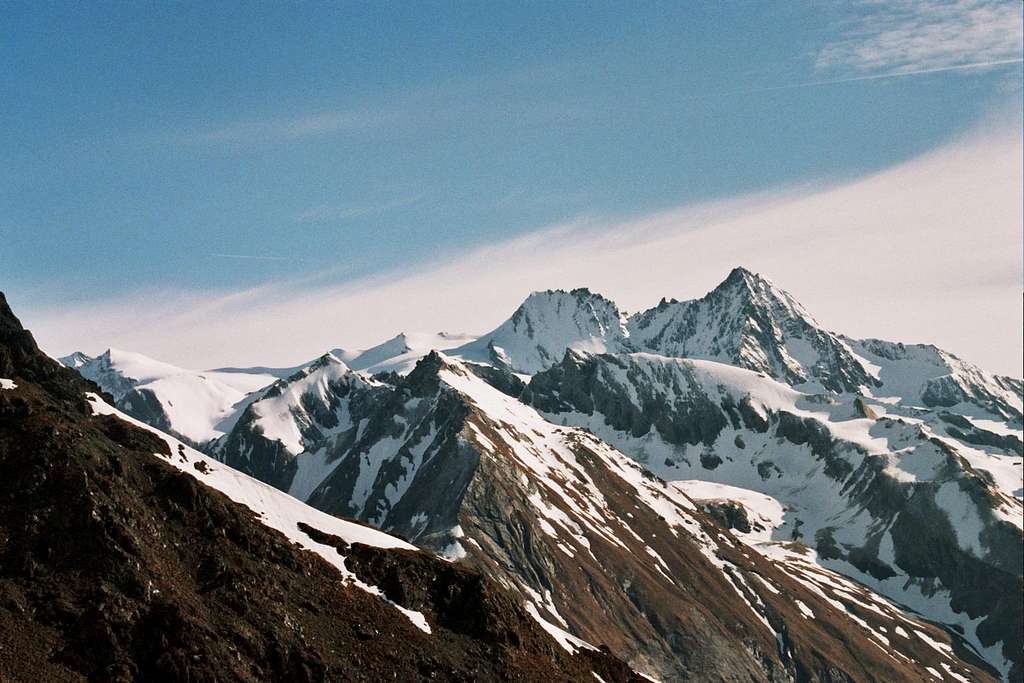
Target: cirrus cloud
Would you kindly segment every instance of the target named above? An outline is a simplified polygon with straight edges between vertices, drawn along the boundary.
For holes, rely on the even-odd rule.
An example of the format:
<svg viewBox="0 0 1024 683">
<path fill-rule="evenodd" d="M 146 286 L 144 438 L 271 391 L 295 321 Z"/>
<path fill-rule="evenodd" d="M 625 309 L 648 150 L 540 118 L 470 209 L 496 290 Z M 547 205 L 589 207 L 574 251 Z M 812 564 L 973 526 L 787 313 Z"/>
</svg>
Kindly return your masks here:
<svg viewBox="0 0 1024 683">
<path fill-rule="evenodd" d="M 1004 0 L 870 0 L 856 4 L 856 15 L 839 22 L 840 38 L 818 51 L 815 64 L 819 71 L 851 70 L 863 74 L 883 71 L 897 73 L 935 71 L 970 65 L 995 65 L 1019 62 L 1022 56 L 1022 16 L 1020 3 Z"/>
</svg>

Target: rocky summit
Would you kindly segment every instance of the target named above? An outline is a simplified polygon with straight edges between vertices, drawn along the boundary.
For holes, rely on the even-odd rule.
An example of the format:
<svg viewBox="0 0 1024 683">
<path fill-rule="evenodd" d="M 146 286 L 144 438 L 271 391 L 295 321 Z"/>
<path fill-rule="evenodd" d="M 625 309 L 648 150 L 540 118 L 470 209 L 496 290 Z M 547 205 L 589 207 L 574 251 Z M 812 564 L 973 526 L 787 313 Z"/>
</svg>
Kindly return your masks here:
<svg viewBox="0 0 1024 683">
<path fill-rule="evenodd" d="M 610 299 L 586 289 L 535 292 L 496 329 L 481 336 L 403 333 L 365 351 L 340 345 L 299 366 L 185 370 L 125 350 L 67 356 L 64 369 L 39 353 L 9 313 L 0 398 L 10 508 L 5 582 L 7 638 L 34 631 L 49 644 L 30 651 L 57 676 L 127 676 L 159 669 L 156 652 L 169 648 L 176 668 L 201 680 L 212 657 L 234 678 L 292 675 L 313 679 L 371 679 L 389 650 L 402 680 L 625 680 L 641 675 L 665 681 L 1024 681 L 1022 380 L 991 374 L 935 346 L 852 338 L 824 328 L 795 298 L 761 275 L 737 267 L 707 296 L 687 301 L 668 299 L 628 317 Z M 82 501 L 74 522 L 54 512 L 56 497 Z M 46 544 L 79 533 L 87 550 Z M 155 646 L 170 618 L 180 639 Z M 121 557 L 111 578 L 100 557 Z M 176 545 L 191 534 L 202 541 L 183 550 Z M 88 569 L 64 580 L 79 562 Z"/>
</svg>

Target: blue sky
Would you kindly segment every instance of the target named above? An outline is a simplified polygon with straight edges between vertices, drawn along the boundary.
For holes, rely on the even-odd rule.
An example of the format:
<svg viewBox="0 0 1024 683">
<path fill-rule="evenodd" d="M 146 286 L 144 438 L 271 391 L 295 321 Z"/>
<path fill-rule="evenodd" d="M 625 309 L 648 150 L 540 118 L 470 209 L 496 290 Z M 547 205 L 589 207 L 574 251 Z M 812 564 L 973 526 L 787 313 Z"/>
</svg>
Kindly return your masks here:
<svg viewBox="0 0 1024 683">
<path fill-rule="evenodd" d="M 844 181 L 879 171 L 940 147 L 1020 97 L 1020 3 L 959 0 L 935 3 L 499 3 L 32 3 L 6 3 L 0 13 L 0 144 L 0 274 L 10 297 L 29 313 L 105 300 L 127 291 L 224 293 L 281 281 L 332 284 L 408 268 L 582 217 L 624 217 L 779 188 Z"/>
</svg>

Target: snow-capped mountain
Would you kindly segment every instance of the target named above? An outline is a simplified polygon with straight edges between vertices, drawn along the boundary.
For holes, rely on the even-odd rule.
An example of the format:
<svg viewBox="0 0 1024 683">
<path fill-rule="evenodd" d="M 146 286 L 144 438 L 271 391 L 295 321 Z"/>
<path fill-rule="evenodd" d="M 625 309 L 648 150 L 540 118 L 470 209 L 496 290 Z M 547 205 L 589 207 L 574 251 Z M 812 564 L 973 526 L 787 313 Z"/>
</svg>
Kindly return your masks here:
<svg viewBox="0 0 1024 683">
<path fill-rule="evenodd" d="M 693 302 L 666 301 L 626 320 L 611 301 L 586 290 L 535 292 L 496 330 L 472 341 L 437 335 L 401 335 L 367 351 L 336 351 L 245 397 L 229 430 L 204 446 L 207 453 L 327 512 L 358 519 L 497 578 L 520 595 L 534 613 L 585 640 L 606 643 L 638 669 L 668 678 L 703 678 L 713 656 L 735 675 L 754 679 L 867 680 L 985 680 L 995 676 L 1021 681 L 1024 626 L 1019 598 L 1024 588 L 1022 383 L 1017 379 L 994 376 L 936 347 L 851 339 L 824 329 L 793 297 L 758 275 L 736 268 L 716 290 Z M 731 596 L 718 615 L 705 610 Z"/>
<path fill-rule="evenodd" d="M 632 316 L 628 323 L 629 338 L 635 349 L 672 357 L 682 357 L 714 360 L 761 372 L 791 384 L 817 383 L 832 391 L 858 391 L 875 383 L 875 379 L 840 338 L 823 329 L 795 299 L 765 279 L 742 268 L 735 268 L 721 285 L 700 300 L 679 302 L 663 300 L 657 307 Z"/>
<path fill-rule="evenodd" d="M 418 360 L 433 350 L 446 351 L 474 341 L 475 337 L 469 335 L 444 332 L 433 334 L 403 332 L 388 340 L 368 349 L 353 351 L 342 349 L 333 349 L 331 353 L 344 362 L 352 369 L 374 374 L 385 372 L 394 372 L 405 374 L 412 370 Z"/>
<path fill-rule="evenodd" d="M 770 496 L 786 511 L 772 534 L 775 540 L 799 539 L 817 551 L 821 564 L 847 575 L 931 619 L 956 626 L 991 660 L 1019 661 L 1018 641 L 1010 637 L 1022 619 L 1020 600 L 1023 516 L 1020 449 L 964 441 L 956 419 L 941 411 L 933 415 L 859 396 L 804 393 L 752 371 L 709 361 L 676 359 L 650 354 L 592 355 L 569 351 L 560 364 L 534 377 L 522 396 L 554 422 L 582 427 L 643 463 L 648 470 L 669 481 L 701 480 L 735 486 Z"/>
<path fill-rule="evenodd" d="M 480 573 L 442 561 L 382 532 L 320 512 L 279 491 L 199 453 L 183 443 L 125 415 L 90 391 L 93 386 L 40 352 L 0 294 L 0 495 L 4 510 L 0 518 L 0 639 L 0 679 L 7 681 L 139 680 L 346 681 L 405 680 L 599 680 L 625 683 L 641 680 L 623 662 L 530 613 L 511 593 Z"/>
<path fill-rule="evenodd" d="M 879 388 L 874 390 L 875 395 L 899 397 L 905 403 L 921 402 L 928 408 L 949 408 L 981 420 L 990 419 L 1005 423 L 1014 430 L 1020 431 L 1022 426 L 1022 397 L 1024 390 L 1020 379 L 991 375 L 950 353 L 931 345 L 893 343 L 875 339 L 847 341 L 878 381 Z"/>
<path fill-rule="evenodd" d="M 577 348 L 597 352 L 615 352 L 623 349 L 626 334 L 623 317 L 614 303 L 605 298 L 586 289 L 575 289 L 569 292 L 553 290 L 532 293 L 507 321 L 493 331 L 466 345 L 452 350 L 451 355 L 471 361 L 505 365 L 519 373 L 531 374 L 547 367 L 559 360 L 567 348 Z"/>
<path fill-rule="evenodd" d="M 248 394 L 275 381 L 275 376 L 264 372 L 222 371 L 198 371 L 188 370 L 135 353 L 114 349 L 110 349 L 93 359 L 79 352 L 60 359 L 65 365 L 74 369 L 112 396 L 119 409 L 149 424 L 180 437 L 193 445 L 200 445 L 226 435 L 237 419 Z"/>
<path fill-rule="evenodd" d="M 94 358 L 81 352 L 74 352 L 70 354 L 57 359 L 66 367 L 77 370 L 88 363 L 94 360 Z"/>
<path fill-rule="evenodd" d="M 361 399 L 372 388 L 372 381 L 354 372 L 333 354 L 329 353 L 287 378 L 278 380 L 268 387 L 251 396 L 229 433 L 210 446 L 209 451 L 231 466 L 287 491 L 298 473 L 300 462 L 295 457 L 301 453 L 314 451 L 329 437 L 353 428 L 361 411 Z M 309 460 L 303 459 L 300 463 L 305 466 Z"/>
<path fill-rule="evenodd" d="M 921 677 L 933 650 L 926 639 L 942 637 L 889 602 L 858 587 L 849 599 L 846 579 L 818 567 L 807 585 L 790 581 L 775 560 L 744 549 L 677 488 L 648 476 L 634 461 L 584 431 L 560 427 L 493 385 L 493 373 L 436 353 L 423 358 L 408 376 L 395 378 L 395 384 L 352 383 L 346 392 L 333 392 L 341 428 L 312 441 L 310 451 L 293 455 L 290 479 L 278 484 L 322 510 L 368 522 L 460 563 L 476 566 L 520 593 L 532 612 L 586 640 L 605 642 L 640 669 L 668 678 L 704 679 L 712 670 L 768 680 L 785 680 L 790 674 L 816 676 L 827 664 L 843 671 L 864 665 L 879 679 Z M 822 650 L 840 649 L 835 629 L 848 628 L 846 609 L 862 614 L 863 630 L 844 634 L 857 644 L 852 660 L 823 657 Z M 879 658 L 876 640 L 905 621 L 913 624 L 908 641 L 894 646 L 903 654 Z M 324 383 L 316 381 L 308 394 L 288 393 L 296 407 L 318 401 Z M 736 596 L 737 603 L 707 611 L 723 593 Z M 797 603 L 818 616 L 810 624 Z M 963 662 L 948 660 L 948 665 L 967 674 Z M 327 366 L 346 376 L 340 360 Z M 523 385 L 508 381 L 495 384 L 521 390 Z M 699 653 L 684 643 L 702 643 Z"/>
</svg>

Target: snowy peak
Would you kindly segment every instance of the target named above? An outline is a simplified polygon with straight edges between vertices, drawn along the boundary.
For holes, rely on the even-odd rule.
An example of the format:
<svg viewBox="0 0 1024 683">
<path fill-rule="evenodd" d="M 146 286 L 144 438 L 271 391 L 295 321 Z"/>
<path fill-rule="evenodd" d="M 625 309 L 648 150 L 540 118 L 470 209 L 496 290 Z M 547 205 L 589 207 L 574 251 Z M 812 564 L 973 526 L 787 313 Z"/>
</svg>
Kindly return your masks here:
<svg viewBox="0 0 1024 683">
<path fill-rule="evenodd" d="M 931 345 L 898 343 L 874 339 L 857 340 L 845 339 L 846 343 L 870 365 L 883 387 L 883 394 L 897 396 L 907 402 L 919 400 L 930 408 L 947 408 L 960 407 L 966 412 L 973 412 L 980 408 L 988 414 L 974 417 L 994 417 L 1007 421 L 1011 429 L 1020 430 L 1022 426 L 1022 410 L 1024 406 L 1021 381 L 1013 378 L 994 376 L 948 352 Z"/>
<path fill-rule="evenodd" d="M 278 380 L 264 390 L 259 400 L 270 398 L 298 390 L 300 393 L 314 386 L 321 387 L 338 380 L 363 382 L 350 366 L 332 352 L 327 352 L 286 378 Z"/>
<path fill-rule="evenodd" d="M 85 365 L 93 360 L 93 357 L 87 355 L 79 351 L 77 351 L 57 359 L 66 367 L 73 369 L 77 369 Z"/>
<path fill-rule="evenodd" d="M 279 443 L 291 454 L 297 454 L 324 438 L 328 433 L 347 425 L 344 401 L 354 387 L 365 388 L 368 384 L 330 351 L 287 379 L 279 380 L 264 391 L 261 397 L 251 403 L 247 409 L 248 417 L 264 438 Z"/>
<path fill-rule="evenodd" d="M 105 352 L 77 366 L 80 374 L 93 381 L 117 400 L 121 399 L 136 386 L 142 383 L 181 374 L 187 372 L 181 368 L 150 358 L 142 354 L 112 348 L 108 348 Z"/>
<path fill-rule="evenodd" d="M 810 314 L 796 299 L 769 280 L 742 267 L 732 269 L 729 275 L 711 294 L 724 299 L 731 296 L 743 299 L 750 305 L 770 310 L 780 319 L 800 319 L 816 327 L 820 327 Z"/>
<path fill-rule="evenodd" d="M 349 367 L 340 359 L 331 352 L 327 352 L 318 358 L 306 368 L 305 374 L 307 375 L 322 369 L 329 368 L 334 368 L 343 372 L 349 371 Z"/>
<path fill-rule="evenodd" d="M 625 347 L 626 332 L 623 317 L 613 302 L 585 288 L 570 290 L 549 290 L 532 293 L 506 322 L 490 333 L 452 353 L 467 360 L 503 364 L 518 372 L 530 374 L 544 369 L 559 361 L 567 348 L 578 348 L 597 353 L 622 351 Z"/>
<path fill-rule="evenodd" d="M 348 362 L 355 369 L 365 369 L 383 361 L 404 354 L 411 350 L 406 334 L 404 332 L 375 346 L 365 350 L 353 353 L 349 352 L 339 356 Z"/>
<path fill-rule="evenodd" d="M 402 332 L 394 337 L 368 349 L 358 350 L 335 349 L 331 352 L 354 370 L 375 374 L 383 372 L 396 372 L 401 375 L 410 372 L 418 360 L 433 350 L 446 351 L 471 342 L 477 337 L 469 335 L 444 332 L 432 333 L 410 333 Z"/>
<path fill-rule="evenodd" d="M 731 270 L 723 282 L 719 284 L 715 291 L 736 287 L 742 287 L 752 291 L 767 289 L 777 289 L 771 281 L 764 277 L 742 266 L 737 266 Z"/>
<path fill-rule="evenodd" d="M 352 402 L 368 395 L 373 385 L 332 353 L 328 352 L 286 379 L 278 380 L 258 394 L 253 394 L 243 403 L 239 414 L 226 436 L 218 440 L 211 449 L 215 457 L 233 467 L 287 491 L 296 472 L 295 456 L 306 451 L 316 450 L 333 437 L 351 430 L 354 425 Z"/>
<path fill-rule="evenodd" d="M 968 647 L 1003 672 L 1020 670 L 1021 499 L 1021 381 L 990 375 L 935 347 L 843 338 L 824 329 L 792 296 L 756 273 L 737 267 L 711 293 L 692 301 L 668 300 L 625 321 L 613 302 L 585 289 L 535 292 L 498 328 L 476 340 L 402 333 L 370 349 L 327 353 L 284 378 L 243 395 L 215 426 L 228 434 L 202 446 L 214 457 L 330 514 L 361 520 L 495 577 L 527 601 L 533 614 L 590 642 L 602 642 L 668 680 L 698 678 L 694 672 L 729 671 L 736 680 L 815 680 L 823 670 L 861 671 L 865 680 L 924 680 L 938 662 L 958 680 L 991 680 L 954 655 Z M 195 392 L 217 372 L 173 374 L 110 352 L 105 363 L 137 383 L 125 398 L 156 391 L 163 407 L 198 406 Z M 944 632 L 900 611 L 881 594 L 953 630 Z M 174 399 L 163 385 L 189 388 Z"/>
<path fill-rule="evenodd" d="M 743 266 L 735 266 L 729 273 L 718 288 L 739 284 L 755 289 L 767 287 L 778 289 L 776 285 L 769 279 Z"/>
<path fill-rule="evenodd" d="M 510 320 L 512 329 L 525 333 L 533 340 L 540 334 L 538 330 L 543 326 L 563 325 L 572 331 L 585 335 L 606 338 L 617 338 L 622 332 L 622 317 L 616 305 L 608 299 L 585 288 L 578 288 L 567 292 L 563 290 L 549 290 L 532 293 L 516 311 Z"/>
<path fill-rule="evenodd" d="M 113 397 L 117 408 L 134 417 L 175 435 L 197 446 L 223 436 L 237 418 L 237 407 L 249 393 L 265 386 L 276 379 L 271 375 L 258 373 L 203 371 L 188 370 L 135 353 L 112 348 L 76 368 L 81 375 L 91 380 Z"/>
<path fill-rule="evenodd" d="M 668 356 L 714 360 L 754 370 L 793 385 L 814 383 L 829 391 L 859 391 L 876 383 L 864 366 L 837 336 L 823 329 L 798 301 L 766 279 L 743 268 L 735 268 L 718 287 L 701 299 L 681 302 L 663 300 L 657 307 L 634 315 L 628 322 L 630 341 L 636 348 Z"/>
</svg>

